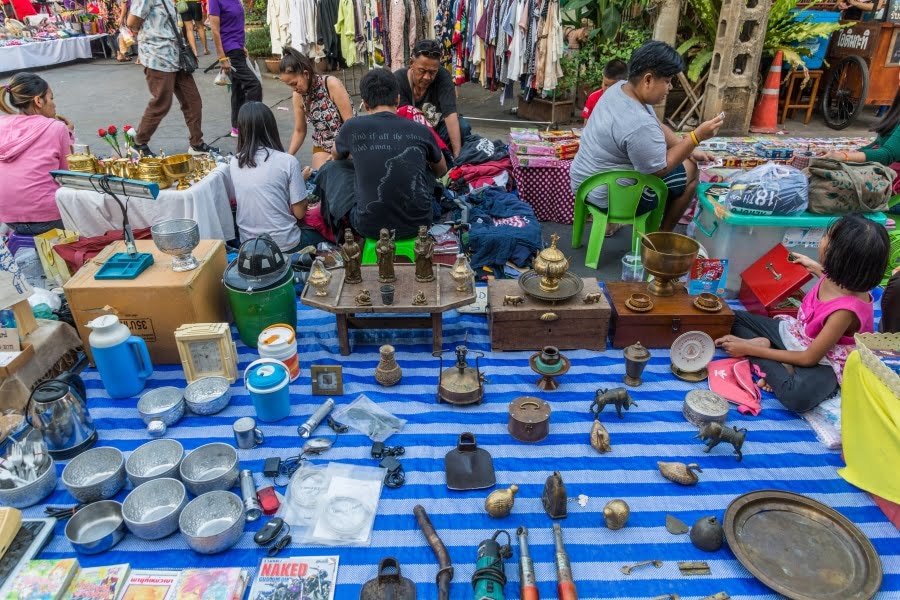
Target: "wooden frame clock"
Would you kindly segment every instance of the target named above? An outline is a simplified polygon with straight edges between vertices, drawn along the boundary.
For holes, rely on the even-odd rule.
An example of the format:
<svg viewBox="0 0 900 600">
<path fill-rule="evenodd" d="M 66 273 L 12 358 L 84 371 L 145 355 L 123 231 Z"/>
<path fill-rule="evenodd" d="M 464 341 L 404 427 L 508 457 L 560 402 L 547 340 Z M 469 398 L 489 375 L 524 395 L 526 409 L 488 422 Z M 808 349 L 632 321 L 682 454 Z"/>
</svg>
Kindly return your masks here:
<svg viewBox="0 0 900 600">
<path fill-rule="evenodd" d="M 187 382 L 190 383 L 202 377 L 217 376 L 225 377 L 231 384 L 237 379 L 237 358 L 236 347 L 232 339 L 229 325 L 225 323 L 195 323 L 181 325 L 175 332 L 175 339 Z"/>
</svg>

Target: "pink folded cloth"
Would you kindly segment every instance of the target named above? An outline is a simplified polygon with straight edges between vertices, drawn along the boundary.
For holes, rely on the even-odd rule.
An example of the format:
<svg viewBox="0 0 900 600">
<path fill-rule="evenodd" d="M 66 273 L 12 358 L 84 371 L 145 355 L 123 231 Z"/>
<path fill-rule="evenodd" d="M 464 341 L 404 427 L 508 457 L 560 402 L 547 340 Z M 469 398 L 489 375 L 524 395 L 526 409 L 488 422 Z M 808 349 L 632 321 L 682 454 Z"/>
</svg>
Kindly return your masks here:
<svg viewBox="0 0 900 600">
<path fill-rule="evenodd" d="M 736 404 L 740 413 L 756 416 L 761 412 L 761 390 L 753 383 L 750 361 L 745 358 L 729 358 L 710 362 L 707 367 L 709 372 L 708 379 L 710 390 L 720 395 L 730 402 Z"/>
</svg>

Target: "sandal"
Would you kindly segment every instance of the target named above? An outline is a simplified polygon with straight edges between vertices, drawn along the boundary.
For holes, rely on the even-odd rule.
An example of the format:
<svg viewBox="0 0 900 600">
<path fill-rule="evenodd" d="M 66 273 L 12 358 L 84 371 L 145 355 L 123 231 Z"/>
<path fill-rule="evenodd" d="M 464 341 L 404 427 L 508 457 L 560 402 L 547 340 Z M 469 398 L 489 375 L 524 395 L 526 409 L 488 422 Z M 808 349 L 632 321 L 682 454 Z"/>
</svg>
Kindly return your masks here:
<svg viewBox="0 0 900 600">
<path fill-rule="evenodd" d="M 610 238 L 614 236 L 624 225 L 622 224 L 607 224 L 605 235 L 606 238 Z"/>
</svg>

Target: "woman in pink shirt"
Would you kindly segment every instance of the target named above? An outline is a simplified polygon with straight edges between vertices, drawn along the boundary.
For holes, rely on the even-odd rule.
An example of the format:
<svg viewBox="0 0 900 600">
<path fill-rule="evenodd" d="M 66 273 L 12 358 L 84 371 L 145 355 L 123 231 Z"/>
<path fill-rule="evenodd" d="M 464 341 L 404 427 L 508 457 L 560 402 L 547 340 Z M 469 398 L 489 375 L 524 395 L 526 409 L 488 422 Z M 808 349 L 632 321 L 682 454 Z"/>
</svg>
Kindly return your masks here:
<svg viewBox="0 0 900 600">
<path fill-rule="evenodd" d="M 0 87 L 0 111 L 7 114 L 0 116 L 0 182 L 0 220 L 8 225 L 18 234 L 36 235 L 58 227 L 63 227 L 55 201 L 55 194 L 58 187 L 49 174 L 50 170 L 67 169 L 67 156 L 72 150 L 71 124 L 57 114 L 52 90 L 47 82 L 35 74 L 23 72 L 15 75 L 9 83 Z"/>
</svg>

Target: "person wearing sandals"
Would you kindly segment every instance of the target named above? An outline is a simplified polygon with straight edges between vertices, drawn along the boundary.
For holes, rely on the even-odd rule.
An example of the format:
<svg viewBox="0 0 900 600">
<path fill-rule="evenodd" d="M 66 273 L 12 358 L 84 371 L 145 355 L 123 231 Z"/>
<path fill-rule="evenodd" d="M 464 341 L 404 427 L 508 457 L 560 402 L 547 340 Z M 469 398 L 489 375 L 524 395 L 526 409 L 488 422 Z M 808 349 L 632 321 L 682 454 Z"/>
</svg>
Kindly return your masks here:
<svg viewBox="0 0 900 600">
<path fill-rule="evenodd" d="M 291 47 L 284 47 L 280 66 L 280 80 L 293 89 L 292 101 L 294 112 L 295 126 L 289 146 L 288 153 L 294 155 L 301 147 L 306 137 L 308 126 L 312 129 L 311 137 L 313 141 L 311 168 L 317 170 L 330 159 L 337 133 L 343 123 L 354 116 L 349 94 L 341 81 L 335 77 L 316 74 L 312 61 Z"/>
</svg>

